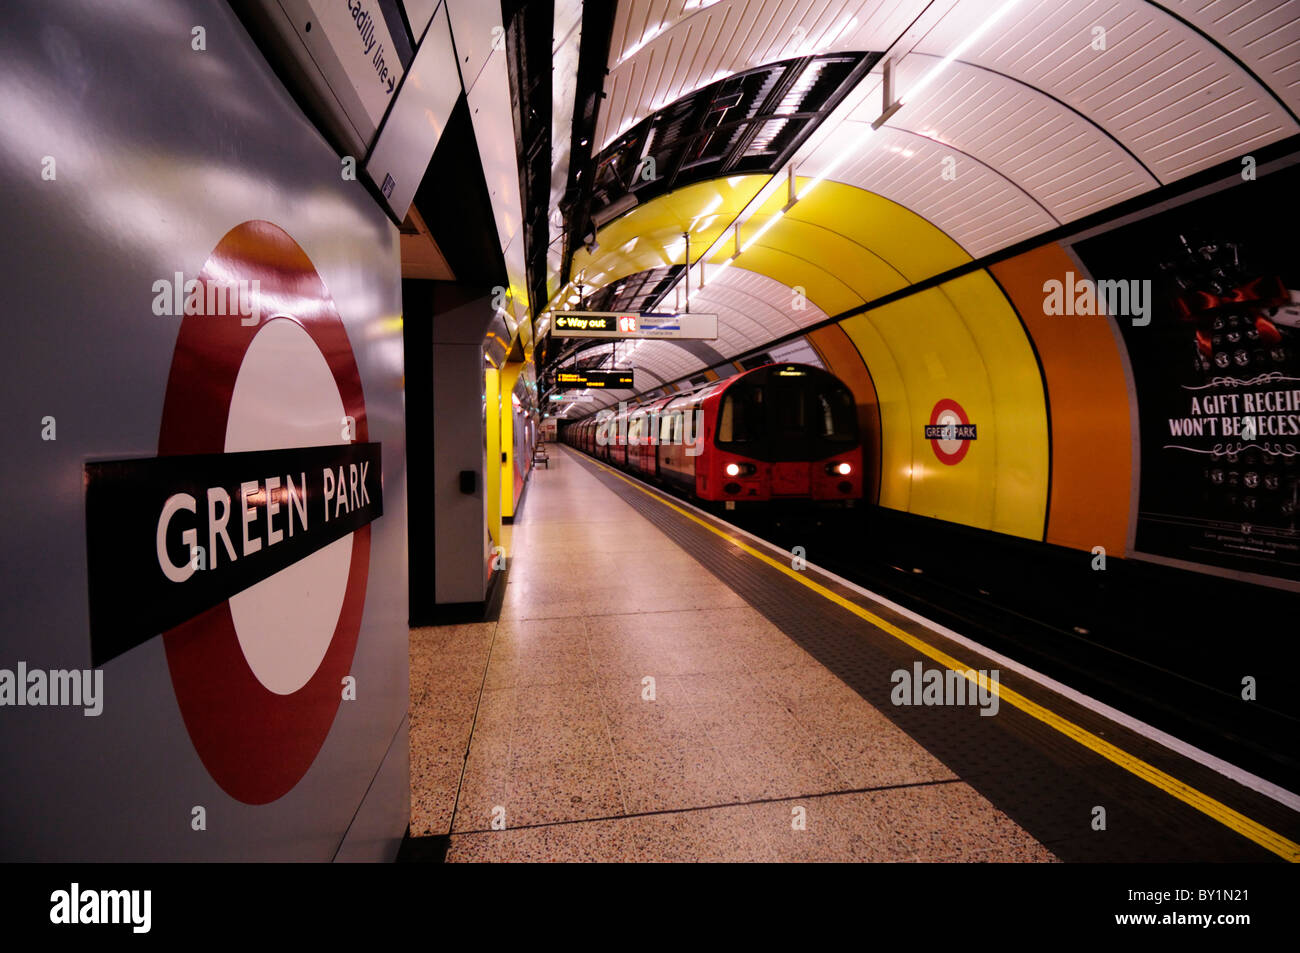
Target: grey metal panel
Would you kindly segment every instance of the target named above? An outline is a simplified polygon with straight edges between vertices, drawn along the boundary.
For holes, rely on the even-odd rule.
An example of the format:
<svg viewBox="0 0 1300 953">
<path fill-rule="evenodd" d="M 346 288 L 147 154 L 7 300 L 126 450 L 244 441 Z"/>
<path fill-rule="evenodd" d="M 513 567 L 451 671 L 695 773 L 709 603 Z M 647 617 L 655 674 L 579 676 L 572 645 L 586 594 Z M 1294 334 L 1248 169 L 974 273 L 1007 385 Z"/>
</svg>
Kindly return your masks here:
<svg viewBox="0 0 1300 953">
<path fill-rule="evenodd" d="M 371 440 L 382 442 L 385 515 L 374 523 L 365 609 L 352 671 L 358 682 L 358 700 L 343 704 L 312 767 L 290 792 L 266 806 L 243 804 L 223 793 L 202 765 L 180 716 L 161 641 L 156 637 L 104 666 L 105 711 L 95 719 L 69 708 L 5 709 L 0 717 L 0 855 L 8 859 L 328 859 L 333 856 L 405 715 L 407 696 L 405 485 L 401 339 L 393 318 L 401 313 L 398 232 L 358 182 L 342 180 L 338 158 L 296 107 L 226 4 L 210 0 L 102 4 L 19 0 L 0 36 L 0 79 L 6 102 L 0 137 L 0 173 L 8 183 L 2 261 L 7 339 L 0 362 L 8 421 L 0 463 L 0 516 L 6 528 L 7 570 L 0 584 L 0 666 L 90 667 L 82 467 L 87 460 L 154 456 L 178 320 L 151 313 L 152 283 L 178 271 L 195 276 L 226 231 L 247 220 L 266 219 L 286 230 L 308 254 L 342 315 L 365 392 Z M 57 441 L 41 441 L 41 418 L 57 417 Z M 207 831 L 191 831 L 191 807 L 207 809 Z M 54 157 L 57 178 L 42 180 L 42 156 Z M 195 24 L 206 30 L 206 51 L 190 45 Z"/>
<path fill-rule="evenodd" d="M 434 494 L 436 536 L 435 543 L 435 597 L 437 604 L 482 602 L 486 594 L 488 550 L 483 407 L 484 359 L 481 338 L 473 344 L 438 342 L 436 326 L 433 360 L 434 400 L 434 460 L 435 486 L 421 489 Z M 459 473 L 465 469 L 476 473 L 476 492 L 471 495 L 460 492 Z M 483 540 L 482 559 L 471 559 L 476 537 Z"/>
<path fill-rule="evenodd" d="M 398 219 L 404 218 L 462 89 L 446 14 L 440 11 L 430 24 L 367 161 L 367 172 L 382 192 L 390 175 L 394 182 L 387 194 L 389 205 Z"/>
<path fill-rule="evenodd" d="M 392 862 L 396 857 L 410 819 L 410 772 L 409 719 L 404 718 L 365 798 L 358 810 L 334 859 L 338 862 Z"/>
</svg>

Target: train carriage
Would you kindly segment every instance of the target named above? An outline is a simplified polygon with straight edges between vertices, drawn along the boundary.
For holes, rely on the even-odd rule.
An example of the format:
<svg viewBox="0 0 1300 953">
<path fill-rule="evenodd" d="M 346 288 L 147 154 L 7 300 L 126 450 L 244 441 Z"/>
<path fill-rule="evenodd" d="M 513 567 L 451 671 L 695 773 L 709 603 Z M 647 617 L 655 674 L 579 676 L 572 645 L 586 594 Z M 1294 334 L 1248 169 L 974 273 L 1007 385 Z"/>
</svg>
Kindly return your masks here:
<svg viewBox="0 0 1300 953">
<path fill-rule="evenodd" d="M 693 499 L 730 505 L 806 501 L 851 505 L 862 497 L 863 457 L 855 400 L 848 387 L 824 369 L 804 364 L 771 364 L 717 381 L 689 394 L 619 407 L 575 424 L 565 435 L 571 444 L 600 459 L 671 486 Z"/>
</svg>

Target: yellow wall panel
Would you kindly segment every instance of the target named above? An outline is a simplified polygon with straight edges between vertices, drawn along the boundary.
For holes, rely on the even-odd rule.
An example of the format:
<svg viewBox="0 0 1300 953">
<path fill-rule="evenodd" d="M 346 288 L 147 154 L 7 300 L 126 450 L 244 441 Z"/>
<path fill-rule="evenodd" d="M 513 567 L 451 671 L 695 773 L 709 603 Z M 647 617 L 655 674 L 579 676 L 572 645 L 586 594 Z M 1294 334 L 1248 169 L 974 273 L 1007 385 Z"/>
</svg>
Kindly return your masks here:
<svg viewBox="0 0 1300 953">
<path fill-rule="evenodd" d="M 874 252 L 828 228 L 802 221 L 791 215 L 787 215 L 766 232 L 750 250 L 736 260 L 736 266 L 751 267 L 750 256 L 760 249 L 774 250 L 815 265 L 834 276 L 850 288 L 861 301 L 873 300 L 908 285 L 906 278 Z M 741 229 L 742 243 L 759 230 L 770 218 L 757 215 Z M 784 282 L 783 275 L 768 275 Z M 809 288 L 809 298 L 818 303 Z M 727 254 L 734 250 L 733 246 L 728 246 Z"/>
<path fill-rule="evenodd" d="M 1017 316 L 986 273 L 978 272 L 921 292 L 840 323 L 861 352 L 878 390 L 881 420 L 881 504 L 920 515 L 1041 540 L 1048 485 L 1047 421 L 1039 368 Z M 978 432 L 960 463 L 943 463 L 923 432 L 940 400 L 956 400 Z"/>
<path fill-rule="evenodd" d="M 1047 416 L 1042 373 L 1028 337 L 1014 309 L 986 271 L 980 270 L 943 284 L 940 289 L 961 313 L 980 353 L 992 393 L 994 416 L 991 436 L 996 449 L 996 476 L 992 530 L 1037 539 L 1043 538 L 1050 472 Z"/>
<path fill-rule="evenodd" d="M 969 262 L 971 257 L 942 230 L 910 210 L 879 195 L 851 186 L 825 180 L 790 210 L 789 217 L 818 223 L 875 252 L 906 277 L 908 283 L 917 282 Z M 801 178 L 799 187 L 804 189 L 810 180 Z"/>
<path fill-rule="evenodd" d="M 831 315 L 861 305 L 865 300 L 834 273 L 809 260 L 758 244 L 754 246 L 730 267 L 751 270 L 775 279 L 790 287 L 801 286 L 805 289 L 807 299 Z M 706 288 L 709 279 L 718 272 L 715 267 L 706 267 L 705 276 Z"/>
<path fill-rule="evenodd" d="M 912 479 L 912 448 L 909 436 L 912 429 L 912 412 L 901 370 L 881 335 L 863 314 L 843 320 L 840 325 L 859 352 L 875 385 L 880 417 L 880 478 L 879 505 L 905 511 L 909 510 Z"/>
<path fill-rule="evenodd" d="M 500 460 L 501 446 L 501 416 L 500 371 L 490 368 L 484 374 L 486 411 L 485 418 L 486 433 L 485 466 L 485 487 L 488 531 L 494 546 L 501 542 L 501 472 Z"/>
<path fill-rule="evenodd" d="M 992 487 L 996 474 L 995 444 L 987 438 L 993 413 L 993 402 L 983 362 L 963 319 L 940 290 L 930 289 L 875 309 L 867 317 L 890 351 L 905 382 L 908 420 L 906 442 L 910 458 L 911 484 L 910 513 L 991 529 L 994 506 Z M 945 398 L 958 401 L 983 438 L 973 442 L 961 463 L 950 466 L 939 461 L 923 433 L 934 405 Z"/>
<path fill-rule="evenodd" d="M 498 386 L 500 413 L 498 437 L 500 449 L 497 459 L 499 463 L 499 511 L 502 518 L 513 518 L 515 508 L 514 451 L 514 410 L 511 398 L 518 378 L 525 365 L 521 362 L 505 364 L 498 373 Z M 493 467 L 493 459 L 488 459 L 488 466 Z"/>
</svg>

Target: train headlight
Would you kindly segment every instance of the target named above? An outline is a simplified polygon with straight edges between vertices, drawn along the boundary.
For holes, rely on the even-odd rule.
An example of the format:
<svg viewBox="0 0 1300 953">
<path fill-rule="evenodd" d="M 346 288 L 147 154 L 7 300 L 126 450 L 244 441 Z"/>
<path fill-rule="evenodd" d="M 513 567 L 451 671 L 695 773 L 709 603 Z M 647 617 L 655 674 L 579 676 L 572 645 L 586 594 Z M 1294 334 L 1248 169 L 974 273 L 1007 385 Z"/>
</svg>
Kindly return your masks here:
<svg viewBox="0 0 1300 953">
<path fill-rule="evenodd" d="M 826 473 L 833 475 L 848 476 L 852 471 L 852 467 L 850 463 L 846 462 L 842 462 L 837 464 L 828 464 L 826 467 Z"/>
<path fill-rule="evenodd" d="M 757 471 L 756 466 L 750 463 L 733 463 L 725 464 L 724 472 L 728 477 L 745 476 L 753 476 Z"/>
</svg>

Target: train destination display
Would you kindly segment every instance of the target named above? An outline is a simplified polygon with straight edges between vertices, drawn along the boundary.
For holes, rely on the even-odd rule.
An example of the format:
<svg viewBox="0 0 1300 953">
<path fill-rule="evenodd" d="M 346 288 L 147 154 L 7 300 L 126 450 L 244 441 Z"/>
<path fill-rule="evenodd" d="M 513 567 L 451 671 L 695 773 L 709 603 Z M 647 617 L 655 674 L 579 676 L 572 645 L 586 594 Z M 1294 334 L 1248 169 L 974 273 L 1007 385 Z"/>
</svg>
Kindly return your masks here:
<svg viewBox="0 0 1300 953">
<path fill-rule="evenodd" d="M 596 389 L 622 388 L 631 390 L 634 386 L 632 369 L 609 371 L 592 370 L 575 372 L 559 372 L 556 379 L 558 386 L 564 390 L 589 388 Z"/>
</svg>

